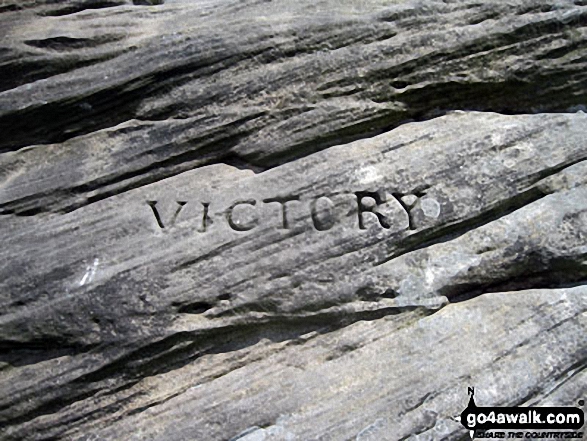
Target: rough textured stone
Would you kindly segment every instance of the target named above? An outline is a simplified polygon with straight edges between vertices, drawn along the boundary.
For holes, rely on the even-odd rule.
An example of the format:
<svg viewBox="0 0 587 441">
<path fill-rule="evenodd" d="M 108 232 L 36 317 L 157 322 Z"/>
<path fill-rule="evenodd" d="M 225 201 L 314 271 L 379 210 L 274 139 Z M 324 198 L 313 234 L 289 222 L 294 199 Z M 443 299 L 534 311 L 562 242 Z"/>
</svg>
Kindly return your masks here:
<svg viewBox="0 0 587 441">
<path fill-rule="evenodd" d="M 581 1 L 257 1 L 48 1 L 3 2 L 0 14 L 0 130 L 0 349 L 0 436 L 5 439 L 308 440 L 462 440 L 469 436 L 455 418 L 467 405 L 467 386 L 476 386 L 478 402 L 487 405 L 576 405 L 587 393 L 587 146 L 586 7 Z"/>
</svg>

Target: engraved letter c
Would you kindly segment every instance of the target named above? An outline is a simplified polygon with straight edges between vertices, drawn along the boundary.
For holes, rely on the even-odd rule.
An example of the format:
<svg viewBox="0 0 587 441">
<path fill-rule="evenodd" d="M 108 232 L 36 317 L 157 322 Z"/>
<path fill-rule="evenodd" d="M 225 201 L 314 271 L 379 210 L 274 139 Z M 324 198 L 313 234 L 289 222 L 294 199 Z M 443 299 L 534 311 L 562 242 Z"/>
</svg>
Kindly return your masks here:
<svg viewBox="0 0 587 441">
<path fill-rule="evenodd" d="M 239 205 L 247 204 L 252 206 L 256 205 L 256 201 L 251 199 L 251 200 L 238 201 L 232 204 L 227 210 L 226 215 L 228 223 L 231 228 L 236 231 L 248 231 L 253 229 L 258 223 L 258 218 L 252 219 L 248 224 L 244 224 L 238 221 L 233 221 L 233 210 Z"/>
</svg>

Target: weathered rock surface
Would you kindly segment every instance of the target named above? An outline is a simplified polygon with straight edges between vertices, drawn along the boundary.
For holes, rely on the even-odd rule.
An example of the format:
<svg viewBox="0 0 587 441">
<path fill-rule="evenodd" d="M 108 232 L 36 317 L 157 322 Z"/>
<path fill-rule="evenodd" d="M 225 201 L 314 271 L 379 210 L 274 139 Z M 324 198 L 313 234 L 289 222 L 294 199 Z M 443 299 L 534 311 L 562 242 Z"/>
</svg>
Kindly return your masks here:
<svg viewBox="0 0 587 441">
<path fill-rule="evenodd" d="M 279 2 L 96 1 L 9 1 L 0 6 L 0 28 L 5 36 L 0 45 L 0 244 L 0 436 L 5 439 L 311 440 L 448 440 L 469 438 L 456 418 L 467 404 L 467 386 L 476 386 L 478 402 L 487 405 L 575 405 L 587 392 L 587 113 L 586 39 L 587 9 L 580 1 Z"/>
</svg>

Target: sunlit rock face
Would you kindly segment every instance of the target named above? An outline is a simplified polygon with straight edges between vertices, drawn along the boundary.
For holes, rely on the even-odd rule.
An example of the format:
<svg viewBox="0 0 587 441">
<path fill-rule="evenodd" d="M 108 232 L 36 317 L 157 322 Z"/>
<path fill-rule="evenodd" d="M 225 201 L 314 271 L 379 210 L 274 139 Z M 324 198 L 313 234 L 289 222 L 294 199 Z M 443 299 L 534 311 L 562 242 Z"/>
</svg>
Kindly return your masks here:
<svg viewBox="0 0 587 441">
<path fill-rule="evenodd" d="M 0 438 L 8 440 L 470 440 L 458 417 L 469 402 L 468 388 L 474 388 L 478 406 L 581 406 L 587 395 L 587 110 L 587 3 L 580 1 L 340 1 L 125 0 L 9 1 L 0 4 L 0 319 Z"/>
</svg>

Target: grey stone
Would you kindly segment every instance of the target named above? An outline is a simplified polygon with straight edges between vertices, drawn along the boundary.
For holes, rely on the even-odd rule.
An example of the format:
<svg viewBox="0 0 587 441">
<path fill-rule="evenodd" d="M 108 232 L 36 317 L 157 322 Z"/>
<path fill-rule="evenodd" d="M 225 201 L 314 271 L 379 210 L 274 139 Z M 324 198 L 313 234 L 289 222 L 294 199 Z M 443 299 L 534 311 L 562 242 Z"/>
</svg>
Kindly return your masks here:
<svg viewBox="0 0 587 441">
<path fill-rule="evenodd" d="M 406 195 L 401 197 L 401 201 L 409 208 L 412 208 L 418 200 L 418 197 L 414 195 Z"/>
<path fill-rule="evenodd" d="M 468 403 L 467 388 L 474 385 L 479 406 L 576 405 L 587 393 L 587 149 L 585 7 L 581 1 L 246 1 L 43 1 L 5 2 L 0 8 L 0 130 L 0 348 L 0 435 L 1 439 L 166 440 L 460 440 L 469 436 L 456 418 Z"/>
<path fill-rule="evenodd" d="M 531 113 L 579 109 L 586 101 L 585 37 L 582 26 L 587 9 L 573 1 L 431 1 L 427 2 L 337 1 L 208 1 L 172 0 L 156 6 L 133 5 L 127 0 L 104 2 L 91 0 L 54 3 L 43 1 L 10 3 L 4 7 L 0 27 L 5 37 L 0 43 L 3 55 L 0 101 L 0 130 L 11 135 L 0 138 L 0 150 L 17 153 L 3 156 L 0 168 L 15 188 L 0 199 L 2 213 L 68 210 L 205 164 L 224 162 L 258 171 L 331 146 L 390 130 L 406 121 L 427 119 L 452 110 L 462 109 L 508 113 Z"/>
</svg>

